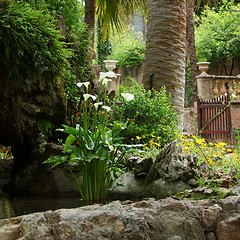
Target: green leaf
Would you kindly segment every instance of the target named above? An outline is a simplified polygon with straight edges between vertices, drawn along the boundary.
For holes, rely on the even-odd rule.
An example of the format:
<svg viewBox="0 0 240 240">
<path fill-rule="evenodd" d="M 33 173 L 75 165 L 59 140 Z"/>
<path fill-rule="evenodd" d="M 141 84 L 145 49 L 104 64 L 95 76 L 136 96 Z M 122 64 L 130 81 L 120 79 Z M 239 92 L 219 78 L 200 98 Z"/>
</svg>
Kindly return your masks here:
<svg viewBox="0 0 240 240">
<path fill-rule="evenodd" d="M 88 150 L 93 150 L 95 146 L 94 142 L 90 135 L 87 133 L 84 134 L 84 139 L 85 145 Z"/>
<path fill-rule="evenodd" d="M 112 131 L 110 130 L 108 131 L 101 135 L 101 136 L 103 143 L 109 146 L 109 148 L 112 148 L 112 144 L 113 146 L 112 141 Z"/>
<path fill-rule="evenodd" d="M 70 153 L 74 154 L 78 157 L 83 156 L 83 152 L 81 148 L 77 146 L 64 145 L 66 146 L 65 147 L 69 150 L 68 153 Z"/>
<path fill-rule="evenodd" d="M 96 154 L 97 158 L 101 159 L 99 160 L 104 160 L 108 158 L 109 154 L 109 149 L 107 147 L 101 146 L 97 149 Z"/>
<path fill-rule="evenodd" d="M 71 145 L 75 142 L 77 138 L 74 136 L 70 134 L 67 138 L 65 142 L 66 145 Z"/>
<path fill-rule="evenodd" d="M 65 153 L 69 153 L 68 144 L 70 146 L 71 145 L 75 142 L 77 138 L 74 136 L 70 134 L 65 141 L 65 145 L 63 151 Z"/>
<path fill-rule="evenodd" d="M 53 163 L 55 164 L 51 167 L 53 168 L 67 161 L 67 156 L 62 156 L 59 155 L 51 157 L 43 162 L 43 164 L 44 164 L 48 163 L 47 164 Z"/>
<path fill-rule="evenodd" d="M 70 134 L 75 136 L 79 133 L 78 132 L 75 128 L 67 126 L 68 125 L 63 125 L 64 129 L 56 129 L 56 131 L 58 131 Z"/>
</svg>

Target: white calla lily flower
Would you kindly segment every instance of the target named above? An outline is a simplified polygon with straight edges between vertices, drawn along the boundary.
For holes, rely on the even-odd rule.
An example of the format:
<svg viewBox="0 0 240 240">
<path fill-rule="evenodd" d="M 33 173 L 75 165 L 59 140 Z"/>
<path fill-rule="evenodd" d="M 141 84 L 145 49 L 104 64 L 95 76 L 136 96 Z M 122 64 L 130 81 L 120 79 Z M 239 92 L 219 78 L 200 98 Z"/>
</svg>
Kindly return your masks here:
<svg viewBox="0 0 240 240">
<path fill-rule="evenodd" d="M 101 83 L 103 84 L 101 85 L 106 85 L 107 86 L 109 81 L 110 82 L 113 80 L 106 78 L 104 78 Z"/>
<path fill-rule="evenodd" d="M 82 88 L 80 87 L 85 86 L 85 87 L 88 91 L 88 87 L 90 84 L 90 82 L 79 82 L 78 84 L 77 82 L 77 87 Z"/>
<path fill-rule="evenodd" d="M 130 101 L 134 100 L 134 95 L 130 93 L 121 93 L 121 95 L 126 101 Z"/>
<path fill-rule="evenodd" d="M 117 78 L 117 76 L 115 72 L 111 71 L 107 72 L 107 77 L 112 78 Z"/>
<path fill-rule="evenodd" d="M 106 105 L 102 106 L 102 109 L 104 109 L 108 112 L 112 109 L 108 106 L 104 106 Z"/>
<path fill-rule="evenodd" d="M 94 102 L 96 100 L 96 96 L 89 94 L 83 94 L 84 99 L 86 102 L 89 98 L 93 98 L 92 99 Z"/>
<path fill-rule="evenodd" d="M 100 72 L 99 75 L 100 75 L 99 80 L 100 82 L 104 79 L 108 77 L 109 78 L 116 78 L 117 77 L 116 73 L 112 72 L 114 71 L 111 71 L 107 72 Z"/>
<path fill-rule="evenodd" d="M 100 75 L 99 80 L 100 81 L 101 81 L 108 76 L 107 72 L 100 72 L 99 75 Z"/>
<path fill-rule="evenodd" d="M 104 103 L 102 102 L 96 102 L 98 103 L 94 103 L 94 106 L 96 109 L 97 110 L 100 104 L 101 105 Z"/>
</svg>

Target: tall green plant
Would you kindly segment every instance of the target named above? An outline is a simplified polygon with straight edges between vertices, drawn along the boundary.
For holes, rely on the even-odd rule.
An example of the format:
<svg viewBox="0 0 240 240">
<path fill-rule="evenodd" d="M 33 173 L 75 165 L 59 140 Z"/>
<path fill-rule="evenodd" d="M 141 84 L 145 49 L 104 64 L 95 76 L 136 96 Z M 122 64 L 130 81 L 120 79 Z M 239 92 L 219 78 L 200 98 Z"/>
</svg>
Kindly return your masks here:
<svg viewBox="0 0 240 240">
<path fill-rule="evenodd" d="M 108 191 L 111 186 L 112 182 L 120 171 L 117 160 L 125 151 L 126 145 L 122 145 L 117 133 L 125 128 L 125 124 L 114 122 L 110 128 L 109 125 L 110 108 L 107 104 L 107 85 L 110 80 L 104 72 L 100 78 L 100 87 L 98 96 L 96 96 L 89 94 L 89 88 L 90 82 L 77 83 L 78 87 L 85 89 L 83 96 L 83 101 L 80 106 L 79 119 L 79 123 L 74 127 L 63 125 L 63 129 L 58 129 L 58 131 L 68 134 L 64 147 L 63 156 L 54 156 L 44 162 L 45 163 L 53 163 L 53 168 L 63 163 L 77 163 L 81 166 L 83 178 L 83 183 L 80 184 L 74 174 L 71 172 L 74 179 L 78 187 L 81 196 L 84 200 L 91 201 L 97 201 L 106 199 Z M 119 156 L 119 150 L 121 150 L 121 154 Z"/>
</svg>

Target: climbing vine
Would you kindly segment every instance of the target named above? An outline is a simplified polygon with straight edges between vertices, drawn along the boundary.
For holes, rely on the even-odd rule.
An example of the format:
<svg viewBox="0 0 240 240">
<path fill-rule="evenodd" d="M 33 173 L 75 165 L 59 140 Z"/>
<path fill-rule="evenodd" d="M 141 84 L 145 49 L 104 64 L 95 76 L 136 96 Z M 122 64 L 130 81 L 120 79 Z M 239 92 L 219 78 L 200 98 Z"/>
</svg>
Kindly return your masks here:
<svg viewBox="0 0 240 240">
<path fill-rule="evenodd" d="M 54 76 L 66 77 L 69 73 L 69 64 L 68 57 L 72 54 L 70 50 L 66 48 L 66 44 L 63 40 L 63 37 L 57 28 L 56 21 L 49 13 L 39 10 L 32 9 L 27 3 L 21 3 L 4 0 L 0 2 L 1 13 L 0 11 L 0 51 L 1 57 L 0 61 L 2 74 L 10 78 L 18 76 L 19 74 L 24 75 L 26 82 L 31 82 L 36 75 L 41 74 L 46 79 L 50 80 L 54 79 Z"/>
</svg>

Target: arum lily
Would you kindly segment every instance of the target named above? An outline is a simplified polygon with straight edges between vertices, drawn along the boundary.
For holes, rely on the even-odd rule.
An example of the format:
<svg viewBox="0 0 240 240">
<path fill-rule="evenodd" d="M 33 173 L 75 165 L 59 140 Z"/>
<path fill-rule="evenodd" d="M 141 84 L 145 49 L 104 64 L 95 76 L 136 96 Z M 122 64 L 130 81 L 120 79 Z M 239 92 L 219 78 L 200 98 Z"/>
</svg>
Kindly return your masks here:
<svg viewBox="0 0 240 240">
<path fill-rule="evenodd" d="M 99 82 L 100 81 L 101 82 L 104 78 L 108 77 L 111 78 L 116 77 L 114 78 L 118 77 L 115 75 L 117 74 L 112 71 L 108 71 L 110 72 L 100 72 Z"/>
<path fill-rule="evenodd" d="M 126 101 L 130 101 L 134 100 L 134 95 L 130 93 L 121 93 L 121 95 Z"/>
<path fill-rule="evenodd" d="M 102 105 L 104 103 L 102 102 L 97 102 L 99 103 L 94 103 L 94 106 L 96 110 L 98 109 L 99 105 Z"/>
<path fill-rule="evenodd" d="M 82 88 L 80 87 L 85 86 L 86 90 L 88 90 L 88 86 L 90 85 L 90 82 L 79 82 L 78 84 L 77 82 L 77 87 Z"/>
<path fill-rule="evenodd" d="M 89 94 L 83 94 L 84 99 L 86 102 L 89 98 L 93 98 L 92 99 L 94 102 L 96 100 L 96 96 Z"/>
<path fill-rule="evenodd" d="M 111 71 L 104 73 L 100 73 L 100 89 L 97 97 L 88 93 L 89 82 L 82 82 L 77 84 L 77 87 L 81 88 L 84 84 L 86 90 L 83 96 L 85 103 L 80 105 L 81 116 L 78 120 L 79 122 L 75 128 L 63 124 L 63 129 L 59 129 L 59 131 L 69 134 L 65 142 L 64 155 L 53 156 L 43 163 L 47 163 L 54 164 L 53 167 L 63 163 L 81 163 L 82 176 L 81 185 L 73 172 L 70 168 L 69 170 L 77 186 L 82 199 L 86 201 L 97 201 L 107 199 L 107 195 L 114 179 L 117 178 L 122 171 L 119 167 L 118 159 L 122 159 L 123 155 L 129 150 L 125 150 L 125 144 L 122 145 L 121 140 L 117 137 L 119 132 L 125 128 L 126 124 L 114 122 L 112 125 L 108 120 L 112 117 L 108 112 L 112 109 L 107 104 L 107 83 L 111 81 L 110 77 L 116 77 L 115 73 Z M 90 97 L 93 103 L 86 102 Z M 98 102 L 94 101 L 98 98 Z M 101 107 L 101 111 L 97 110 Z"/>
<path fill-rule="evenodd" d="M 108 82 L 111 82 L 113 80 L 106 78 L 105 77 L 102 81 L 102 85 L 106 85 L 107 87 Z"/>
<path fill-rule="evenodd" d="M 108 73 L 106 72 L 100 72 L 99 75 L 100 73 L 99 81 L 101 81 L 108 76 Z"/>
<path fill-rule="evenodd" d="M 108 112 L 112 109 L 108 106 L 104 106 L 106 105 L 102 106 L 102 109 L 104 109 Z"/>
</svg>

